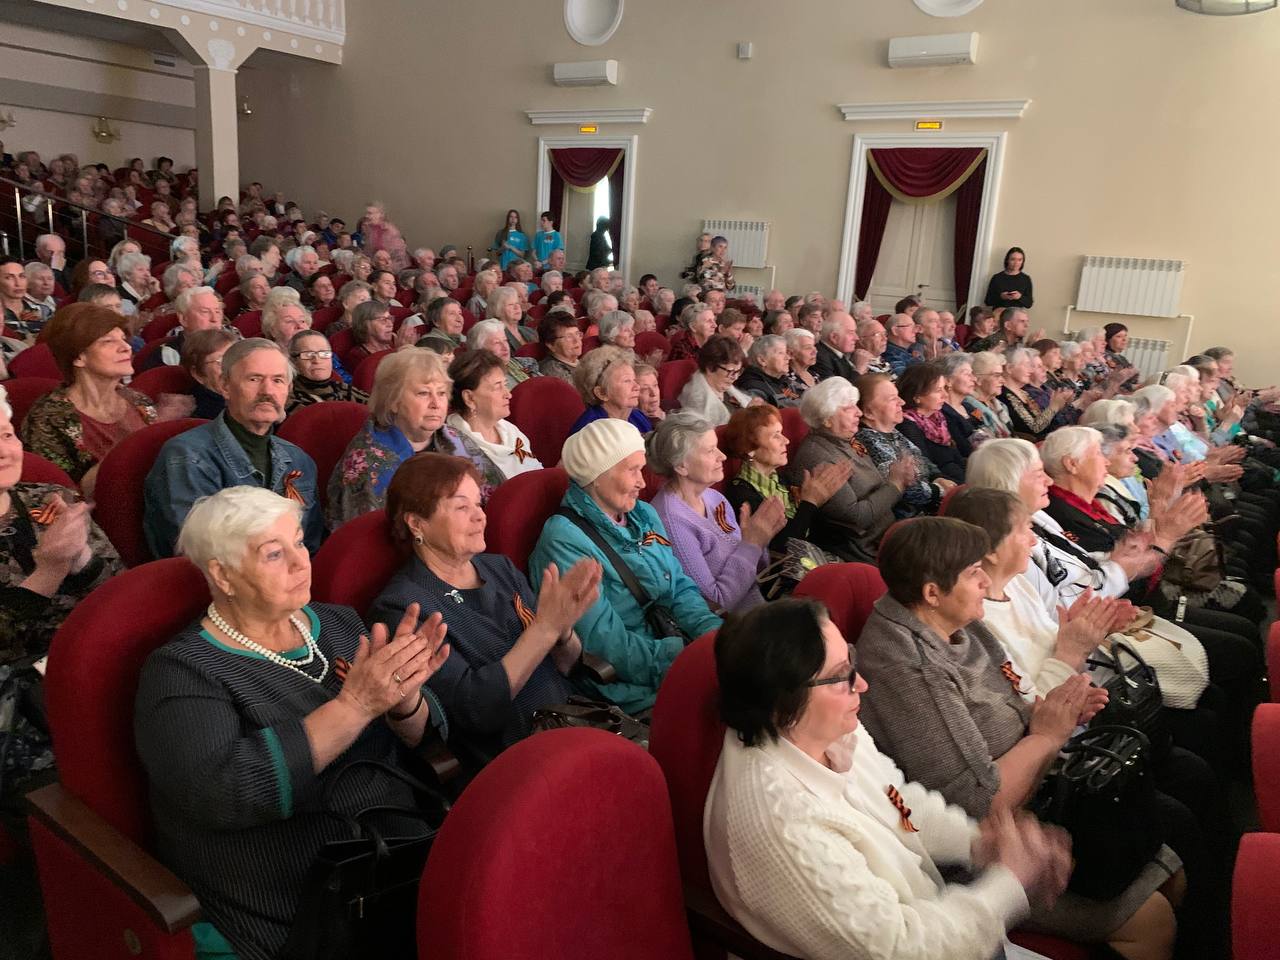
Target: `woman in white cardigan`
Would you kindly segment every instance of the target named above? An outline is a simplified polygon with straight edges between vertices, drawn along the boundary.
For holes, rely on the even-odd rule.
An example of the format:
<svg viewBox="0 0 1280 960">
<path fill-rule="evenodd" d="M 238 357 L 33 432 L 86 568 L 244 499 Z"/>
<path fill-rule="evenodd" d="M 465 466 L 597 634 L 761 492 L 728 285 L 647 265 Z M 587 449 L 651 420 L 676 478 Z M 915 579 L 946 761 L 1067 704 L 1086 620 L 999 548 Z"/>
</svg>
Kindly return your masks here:
<svg viewBox="0 0 1280 960">
<path fill-rule="evenodd" d="M 682 390 L 678 399 L 679 409 L 696 415 L 716 427 L 726 424 L 734 410 L 763 402 L 735 388 L 733 384 L 743 371 L 747 359 L 739 345 L 729 337 L 713 336 L 700 348 L 697 357 L 697 370 Z"/>
<path fill-rule="evenodd" d="M 858 724 L 860 697 L 868 688 L 853 666 L 853 651 L 818 603 L 790 598 L 730 617 L 717 635 L 715 651 L 723 717 L 729 728 L 704 809 L 704 835 L 712 884 L 722 906 L 756 938 L 774 949 L 810 960 L 926 960 L 988 960 L 994 956 L 1035 957 L 1005 940 L 1006 930 L 1028 914 L 1030 900 L 1052 902 L 1063 890 L 1070 870 L 1069 843 L 1059 831 L 1040 827 L 1034 819 L 995 812 L 981 826 L 935 792 L 908 781 Z M 978 873 L 972 884 L 948 885 L 940 878 L 937 863 L 964 865 Z"/>
<path fill-rule="evenodd" d="M 452 383 L 451 411 L 446 424 L 474 441 L 508 479 L 520 473 L 543 468 L 543 464 L 534 456 L 528 437 L 509 420 L 511 392 L 506 383 L 506 366 L 498 356 L 486 350 L 471 350 L 454 360 L 448 368 Z"/>
</svg>

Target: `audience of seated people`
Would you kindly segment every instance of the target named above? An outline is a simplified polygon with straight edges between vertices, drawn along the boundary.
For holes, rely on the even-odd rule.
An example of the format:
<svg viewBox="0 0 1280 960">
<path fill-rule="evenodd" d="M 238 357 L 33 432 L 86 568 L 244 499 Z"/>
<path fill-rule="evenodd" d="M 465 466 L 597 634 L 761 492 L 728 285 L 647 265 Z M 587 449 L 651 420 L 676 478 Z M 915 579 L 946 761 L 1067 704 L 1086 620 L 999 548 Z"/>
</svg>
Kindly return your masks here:
<svg viewBox="0 0 1280 960">
<path fill-rule="evenodd" d="M 49 190 L 94 199 L 108 237 L 114 212 L 172 233 L 163 265 L 120 230 L 109 258 L 68 263 L 62 236 L 39 235 L 31 262 L 0 260 L 4 361 L 46 343 L 65 382 L 35 402 L 21 426 L 0 403 L 0 490 L 9 524 L 0 664 L 37 659 L 72 606 L 121 567 L 76 491 L 20 482 L 22 445 L 59 465 L 91 500 L 97 463 L 122 438 L 154 421 L 188 414 L 211 420 L 166 442 L 140 491 L 151 553 L 188 555 L 206 574 L 215 599 L 209 615 L 151 658 L 137 705 L 138 746 L 152 784 L 157 847 L 206 907 L 200 949 L 277 950 L 287 932 L 315 832 L 280 796 L 324 781 L 345 749 L 380 757 L 395 737 L 414 743 L 429 723 L 480 763 L 530 732 L 533 712 L 583 690 L 644 716 L 679 649 L 732 614 L 716 644 L 727 736 L 708 808 L 732 810 L 784 775 L 836 810 L 762 811 L 748 837 L 735 813 L 707 821 L 713 884 L 729 912 L 767 944 L 804 954 L 813 936 L 867 950 L 880 933 L 817 902 L 875 886 L 925 951 L 898 940 L 888 956 L 932 955 L 935 925 L 990 955 L 1019 920 L 1135 958 L 1169 956 L 1176 913 L 1183 956 L 1219 956 L 1225 936 L 1226 780 L 1246 774 L 1249 718 L 1261 696 L 1263 596 L 1271 588 L 1280 505 L 1280 390 L 1247 391 L 1232 379 L 1234 354 L 1214 347 L 1147 385 L 1125 354 L 1129 330 L 1117 323 L 1061 341 L 1030 334 L 1030 284 L 1016 248 L 992 282 L 996 311 L 974 306 L 960 331 L 953 315 L 908 297 L 880 321 L 871 306 L 770 291 L 762 310 L 733 296 L 732 262 L 723 238 L 709 238 L 682 289 L 646 274 L 636 288 L 605 266 L 575 277 L 548 214 L 531 242 L 514 210 L 479 272 L 450 247 L 414 249 L 374 203 L 351 236 L 338 219 L 308 224 L 284 199 L 253 190 L 203 219 L 172 170 L 129 173 L 138 205 L 102 191 L 103 172 L 64 161 Z M 1035 791 L 1049 758 L 1100 702 L 1086 660 L 1132 613 L 1130 601 L 1154 607 L 1153 631 L 1205 656 L 1207 677 L 1195 697 L 1173 683 L 1164 701 L 1177 752 L 1154 769 L 1166 846 L 1112 903 L 1090 903 L 1061 892 L 1063 850 L 1011 815 Z M 351 612 L 311 603 L 298 578 L 325 534 L 319 484 L 327 489 L 327 530 L 383 506 L 406 562 L 369 612 L 379 637 L 419 650 L 421 703 L 390 702 L 355 645 L 365 627 Z M 485 504 L 498 484 L 553 464 L 511 417 L 511 391 L 539 374 L 571 382 L 587 407 L 561 452 L 571 486 L 530 555 L 528 580 L 507 558 L 485 553 Z M 859 669 L 821 609 L 774 598 L 796 585 L 776 572 L 795 555 L 878 562 L 890 587 L 859 642 Z M 210 699 L 174 677 L 196 675 L 257 731 L 294 730 L 342 699 L 360 669 L 365 700 L 298 776 L 286 736 L 284 774 L 264 736 L 223 736 L 204 720 Z M 299 408 L 335 400 L 368 402 L 370 415 L 327 478 L 274 428 Z M 308 684 L 312 698 L 239 706 L 252 664 L 217 654 L 258 645 L 321 682 L 335 656 L 351 663 L 346 687 Z M 1203 592 L 1164 576 L 1167 557 L 1198 537 L 1217 543 L 1230 578 Z M 184 825 L 178 804 L 195 775 L 213 813 L 254 781 L 266 792 L 213 833 Z M 194 381 L 184 397 L 147 397 L 127 387 L 139 349 L 159 341 L 135 366 L 181 366 Z M 272 902 L 253 901 L 208 855 L 216 842 L 272 877 Z M 900 812 L 860 792 L 885 782 L 915 808 L 921 833 L 879 837 Z M 807 844 L 864 853 L 863 870 L 822 877 Z M 799 893 L 753 893 L 754 870 L 776 871 L 796 857 Z M 977 869 L 1003 862 L 967 887 L 946 887 L 933 864 L 946 860 Z M 582 650 L 608 659 L 617 678 L 588 681 L 574 668 Z M 770 645 L 787 641 L 786 672 L 753 678 Z M 368 396 L 349 382 L 358 361 L 383 352 Z M 660 364 L 685 359 L 697 368 L 672 397 Z M 342 800 L 354 808 L 397 793 L 390 779 Z M 789 452 L 782 414 L 797 407 L 808 434 Z M 243 341 L 229 320 L 255 312 L 263 335 Z M 635 342 L 674 319 L 665 352 Z M 848 718 L 871 681 L 863 715 L 876 741 Z M 644 466 L 664 481 L 646 504 Z M 343 370 L 328 339 L 341 333 L 349 366 Z M 619 561 L 639 580 L 651 603 L 634 596 Z M 830 826 L 852 815 L 865 841 Z M 293 663 L 299 640 L 318 657 Z M 793 919 L 818 910 L 802 935 Z M 258 841 L 240 831 L 267 822 Z"/>
</svg>

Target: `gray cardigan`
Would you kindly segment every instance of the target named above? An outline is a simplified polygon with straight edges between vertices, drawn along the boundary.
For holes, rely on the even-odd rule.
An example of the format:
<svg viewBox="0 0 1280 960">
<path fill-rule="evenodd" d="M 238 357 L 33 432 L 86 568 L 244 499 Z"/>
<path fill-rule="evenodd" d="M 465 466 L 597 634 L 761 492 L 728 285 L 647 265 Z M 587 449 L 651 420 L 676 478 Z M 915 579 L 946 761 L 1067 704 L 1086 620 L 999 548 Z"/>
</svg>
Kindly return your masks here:
<svg viewBox="0 0 1280 960">
<path fill-rule="evenodd" d="M 848 560 L 873 562 L 881 536 L 894 520 L 893 508 L 902 495 L 902 491 L 886 479 L 860 444 L 841 439 L 824 429 L 816 428 L 811 430 L 791 457 L 784 474 L 789 484 L 797 485 L 803 481 L 803 471 L 814 469 L 822 464 L 846 460 L 852 463 L 853 471 L 847 483 L 819 508 L 819 515 L 811 530 L 811 540 Z"/>
<path fill-rule="evenodd" d="M 862 701 L 861 718 L 884 754 L 892 757 L 909 779 L 935 790 L 976 818 L 984 817 L 1001 783 L 996 761 L 1026 736 L 1032 708 L 1014 689 L 1000 667 L 1008 659 L 999 642 L 979 619 L 955 634 L 947 642 L 899 602 L 886 593 L 877 602 L 857 642 L 857 667 L 870 687 Z"/>
</svg>

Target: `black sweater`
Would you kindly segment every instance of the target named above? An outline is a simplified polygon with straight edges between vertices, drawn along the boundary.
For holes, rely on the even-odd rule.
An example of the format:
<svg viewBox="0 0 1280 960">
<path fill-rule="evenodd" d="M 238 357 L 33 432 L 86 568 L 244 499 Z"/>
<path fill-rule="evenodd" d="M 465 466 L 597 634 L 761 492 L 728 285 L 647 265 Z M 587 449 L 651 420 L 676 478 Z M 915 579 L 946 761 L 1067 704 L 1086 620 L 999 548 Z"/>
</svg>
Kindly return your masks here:
<svg viewBox="0 0 1280 960">
<path fill-rule="evenodd" d="M 1033 305 L 1033 290 L 1032 279 L 1025 273 L 1010 275 L 1002 271 L 991 277 L 984 300 L 985 305 L 995 308 L 1015 306 L 1030 309 Z M 1006 300 L 1001 297 L 1001 293 L 1019 291 L 1022 298 L 1014 300 Z"/>
</svg>

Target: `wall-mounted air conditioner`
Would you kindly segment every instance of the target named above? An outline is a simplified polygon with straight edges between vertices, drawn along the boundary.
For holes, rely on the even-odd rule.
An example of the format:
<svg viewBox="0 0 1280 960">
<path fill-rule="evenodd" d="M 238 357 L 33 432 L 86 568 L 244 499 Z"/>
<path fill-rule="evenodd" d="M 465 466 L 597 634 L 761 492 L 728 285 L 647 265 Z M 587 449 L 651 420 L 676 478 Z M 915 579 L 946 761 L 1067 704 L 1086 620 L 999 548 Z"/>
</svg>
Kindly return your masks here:
<svg viewBox="0 0 1280 960">
<path fill-rule="evenodd" d="M 618 60 L 609 59 L 592 61 L 554 63 L 553 76 L 556 86 L 618 85 Z"/>
<path fill-rule="evenodd" d="M 893 38 L 889 41 L 888 64 L 892 68 L 929 67 L 962 64 L 975 64 L 979 37 L 977 32 L 952 34 Z"/>
</svg>

